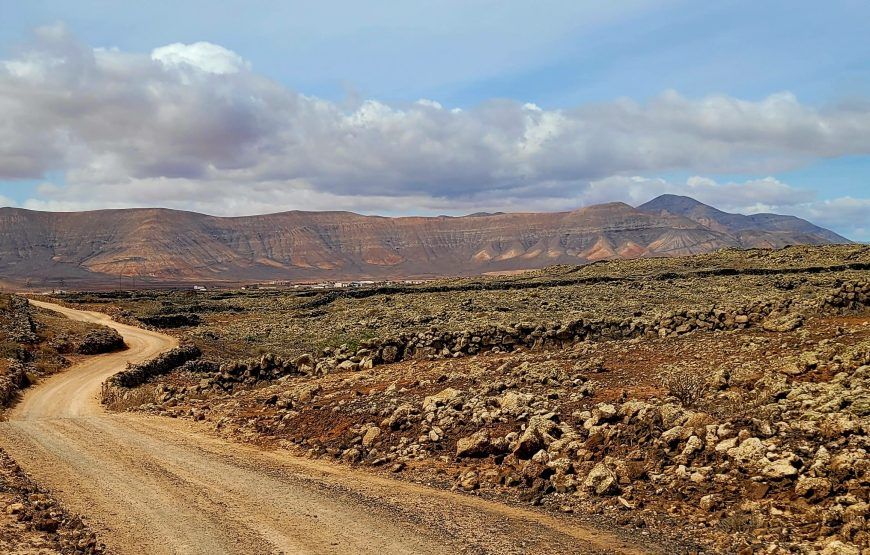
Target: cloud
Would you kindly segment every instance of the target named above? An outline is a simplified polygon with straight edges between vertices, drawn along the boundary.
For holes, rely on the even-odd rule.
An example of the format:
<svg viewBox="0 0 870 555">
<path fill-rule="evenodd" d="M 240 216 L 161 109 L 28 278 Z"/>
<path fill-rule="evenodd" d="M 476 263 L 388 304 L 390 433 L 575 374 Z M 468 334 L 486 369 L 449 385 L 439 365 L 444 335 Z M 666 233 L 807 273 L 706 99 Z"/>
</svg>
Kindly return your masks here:
<svg viewBox="0 0 870 555">
<path fill-rule="evenodd" d="M 168 68 L 175 69 L 182 68 L 186 66 L 202 71 L 219 75 L 224 74 L 237 73 L 243 69 L 251 67 L 249 63 L 236 53 L 217 45 L 207 42 L 198 42 L 191 44 L 175 43 L 154 49 L 151 54 L 151 59 L 160 63 Z"/>
<path fill-rule="evenodd" d="M 388 104 L 374 100 L 341 104 L 297 93 L 259 74 L 240 55 L 212 43 L 172 44 L 154 49 L 150 55 L 87 47 L 61 25 L 36 30 L 32 41 L 0 64 L 0 179 L 44 179 L 47 174 L 62 173 L 65 186 L 43 188 L 27 206 L 53 208 L 158 205 L 197 209 L 214 213 L 252 213 L 288 208 L 344 208 L 382 213 L 514 209 L 567 209 L 594 202 L 622 199 L 637 204 L 659 192 L 682 192 L 726 209 L 757 210 L 773 207 L 824 214 L 863 209 L 861 199 L 831 201 L 826 208 L 809 193 L 769 178 L 737 184 L 719 184 L 698 176 L 680 184 L 637 176 L 669 172 L 770 174 L 823 158 L 870 153 L 870 104 L 858 102 L 822 108 L 807 106 L 787 92 L 752 102 L 722 95 L 691 99 L 670 90 L 644 104 L 626 99 L 555 110 L 508 100 L 492 100 L 458 110 L 427 99 L 405 104 Z"/>
<path fill-rule="evenodd" d="M 740 183 L 732 182 L 720 183 L 707 177 L 693 176 L 681 183 L 658 178 L 613 176 L 604 179 L 592 181 L 583 195 L 585 203 L 591 204 L 616 200 L 620 200 L 633 205 L 641 204 L 659 195 L 668 193 L 690 196 L 700 201 L 726 211 L 749 213 L 778 210 L 785 210 L 815 202 L 817 197 L 813 191 L 795 188 L 772 177 L 750 180 Z"/>
<path fill-rule="evenodd" d="M 819 225 L 842 229 L 846 236 L 852 239 L 870 243 L 870 199 L 864 198 L 841 197 L 826 200 L 806 206 L 803 210 L 799 210 L 797 215 L 801 215 Z"/>
</svg>

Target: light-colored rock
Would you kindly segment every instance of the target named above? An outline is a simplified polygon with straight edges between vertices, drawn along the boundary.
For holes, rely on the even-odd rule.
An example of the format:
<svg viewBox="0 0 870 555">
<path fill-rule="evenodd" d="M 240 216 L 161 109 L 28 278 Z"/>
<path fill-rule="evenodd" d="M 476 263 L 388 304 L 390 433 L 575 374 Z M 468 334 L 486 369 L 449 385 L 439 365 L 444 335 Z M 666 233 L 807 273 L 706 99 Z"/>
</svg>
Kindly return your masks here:
<svg viewBox="0 0 870 555">
<path fill-rule="evenodd" d="M 459 482 L 459 486 L 463 489 L 469 491 L 473 490 L 478 488 L 480 484 L 479 477 L 477 473 L 473 471 L 469 471 L 461 476 Z"/>
<path fill-rule="evenodd" d="M 680 426 L 675 426 L 661 433 L 661 440 L 670 445 L 680 441 L 688 439 L 692 434 L 691 428 Z"/>
<path fill-rule="evenodd" d="M 682 455 L 685 457 L 689 457 L 700 451 L 702 451 L 704 447 L 704 442 L 698 437 L 692 434 L 689 438 L 683 450 Z"/>
<path fill-rule="evenodd" d="M 828 496 L 831 491 L 831 484 L 830 480 L 823 478 L 801 476 L 795 485 L 795 491 L 796 495 L 809 498 L 814 501 L 822 499 Z"/>
<path fill-rule="evenodd" d="M 758 438 L 750 437 L 742 441 L 737 447 L 727 450 L 729 456 L 739 461 L 746 463 L 759 463 L 766 453 L 766 448 L 762 441 Z"/>
<path fill-rule="evenodd" d="M 362 436 L 362 445 L 367 448 L 371 446 L 378 437 L 380 436 L 381 432 L 380 428 L 374 426 L 370 426 Z"/>
<path fill-rule="evenodd" d="M 735 436 L 731 438 L 725 439 L 717 443 L 715 447 L 715 451 L 720 452 L 726 452 L 732 449 L 734 449 L 737 445 L 738 440 Z"/>
<path fill-rule="evenodd" d="M 527 408 L 532 396 L 528 394 L 520 393 L 511 391 L 506 393 L 501 397 L 499 402 L 502 409 L 512 414 L 518 414 Z"/>
<path fill-rule="evenodd" d="M 336 368 L 337 370 L 346 371 L 355 371 L 359 370 L 360 366 L 359 364 L 350 360 L 345 360 L 338 364 Z"/>
<path fill-rule="evenodd" d="M 551 420 L 542 416 L 535 416 L 530 419 L 525 431 L 519 438 L 514 452 L 521 458 L 528 458 L 532 456 L 540 450 L 545 448 L 557 439 L 550 433 L 557 429 L 557 425 Z"/>
<path fill-rule="evenodd" d="M 438 407 L 448 405 L 460 397 L 462 392 L 453 388 L 446 388 L 435 395 L 425 396 L 422 406 L 424 412 L 428 412 L 434 410 Z"/>
<path fill-rule="evenodd" d="M 788 457 L 779 459 L 766 464 L 762 469 L 762 473 L 766 478 L 777 479 L 792 478 L 798 475 L 798 470 L 793 464 L 793 459 Z"/>
<path fill-rule="evenodd" d="M 458 440 L 456 446 L 456 457 L 468 457 L 485 456 L 488 452 L 490 445 L 490 439 L 486 430 L 480 430 L 469 436 Z"/>
<path fill-rule="evenodd" d="M 615 473 L 602 463 L 598 463 L 589 473 L 583 483 L 584 488 L 593 492 L 597 495 L 615 494 L 618 490 L 618 482 Z"/>
<path fill-rule="evenodd" d="M 617 413 L 617 409 L 614 405 L 607 403 L 601 403 L 596 406 L 596 409 L 598 412 L 600 420 L 608 421 L 615 417 Z"/>
<path fill-rule="evenodd" d="M 714 494 L 709 494 L 701 497 L 699 503 L 699 507 L 703 510 L 708 512 L 714 510 L 717 506 L 719 502 L 718 496 Z"/>
<path fill-rule="evenodd" d="M 795 330 L 802 325 L 804 320 L 802 315 L 798 314 L 788 314 L 779 317 L 766 319 L 762 324 L 763 330 L 774 332 L 787 332 Z"/>
<path fill-rule="evenodd" d="M 839 540 L 833 540 L 826 545 L 824 549 L 821 550 L 820 555 L 861 555 L 860 549 L 852 545 L 846 544 Z"/>
</svg>

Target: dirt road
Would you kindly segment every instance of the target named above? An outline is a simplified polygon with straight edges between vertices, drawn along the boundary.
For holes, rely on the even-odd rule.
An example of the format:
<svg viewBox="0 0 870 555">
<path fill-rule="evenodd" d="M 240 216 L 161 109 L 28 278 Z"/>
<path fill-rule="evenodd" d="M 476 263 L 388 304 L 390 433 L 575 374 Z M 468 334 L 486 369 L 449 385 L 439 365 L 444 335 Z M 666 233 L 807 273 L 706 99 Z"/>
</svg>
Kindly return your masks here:
<svg viewBox="0 0 870 555">
<path fill-rule="evenodd" d="M 31 388 L 0 426 L 0 443 L 35 480 L 53 492 L 68 508 L 85 516 L 113 552 L 121 554 L 218 553 L 404 553 L 489 552 L 508 553 L 647 552 L 653 549 L 630 545 L 614 535 L 583 526 L 571 520 L 391 479 L 337 465 L 295 457 L 286 452 L 261 450 L 221 440 L 194 423 L 144 415 L 105 413 L 97 399 L 102 381 L 131 362 L 143 361 L 175 345 L 174 338 L 111 321 L 106 315 L 33 302 L 74 319 L 96 321 L 119 330 L 130 350 L 92 358 Z"/>
</svg>

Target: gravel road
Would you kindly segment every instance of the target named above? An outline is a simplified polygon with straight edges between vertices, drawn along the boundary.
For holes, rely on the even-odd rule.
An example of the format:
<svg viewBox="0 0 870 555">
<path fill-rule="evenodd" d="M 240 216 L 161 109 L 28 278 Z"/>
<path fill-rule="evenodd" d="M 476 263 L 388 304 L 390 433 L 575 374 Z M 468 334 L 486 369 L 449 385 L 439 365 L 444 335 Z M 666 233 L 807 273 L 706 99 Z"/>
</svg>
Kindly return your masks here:
<svg viewBox="0 0 870 555">
<path fill-rule="evenodd" d="M 129 350 L 93 357 L 29 389 L 0 427 L 0 443 L 27 473 L 73 511 L 85 516 L 111 550 L 117 554 L 320 553 L 567 553 L 606 552 L 643 553 L 657 550 L 632 543 L 611 533 L 588 527 L 571 517 L 560 517 L 375 475 L 365 471 L 229 442 L 213 435 L 199 424 L 146 415 L 106 413 L 97 400 L 102 381 L 131 362 L 141 362 L 176 345 L 173 337 L 114 322 L 105 315 L 31 301 L 74 319 L 97 322 L 117 329 L 124 337 Z"/>
</svg>

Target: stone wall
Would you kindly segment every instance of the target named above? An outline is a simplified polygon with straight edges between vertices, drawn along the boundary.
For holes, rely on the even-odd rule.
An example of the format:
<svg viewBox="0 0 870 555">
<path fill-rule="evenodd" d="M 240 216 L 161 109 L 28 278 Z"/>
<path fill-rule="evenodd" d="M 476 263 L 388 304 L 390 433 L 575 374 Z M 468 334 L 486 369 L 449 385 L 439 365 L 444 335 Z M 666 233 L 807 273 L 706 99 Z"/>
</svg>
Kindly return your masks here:
<svg viewBox="0 0 870 555">
<path fill-rule="evenodd" d="M 10 341 L 21 343 L 32 344 L 37 342 L 36 327 L 32 316 L 31 307 L 26 298 L 15 295 L 11 295 L 7 303 L 8 317 L 3 319 L 2 323 L 3 327 L 1 331 L 5 334 Z"/>
<path fill-rule="evenodd" d="M 125 348 L 125 343 L 123 337 L 115 330 L 107 327 L 93 330 L 87 333 L 78 346 L 76 350 L 80 354 L 90 355 L 111 352 Z"/>
<path fill-rule="evenodd" d="M 27 377 L 25 367 L 17 361 L 8 361 L 8 367 L 4 370 L 0 368 L 0 407 L 6 407 L 15 397 L 19 391 L 28 385 L 29 381 Z"/>
<path fill-rule="evenodd" d="M 486 351 L 505 352 L 521 347 L 529 349 L 563 348 L 577 342 L 588 340 L 673 337 L 699 330 L 738 330 L 760 325 L 771 331 L 777 331 L 784 326 L 793 328 L 799 325 L 798 314 L 806 312 L 854 310 L 870 305 L 870 282 L 850 282 L 843 284 L 816 303 L 799 305 L 792 300 L 776 301 L 759 300 L 747 306 L 732 308 L 713 306 L 704 310 L 683 310 L 671 312 L 652 318 L 638 317 L 619 319 L 577 319 L 565 322 L 533 323 L 520 322 L 505 326 L 490 326 L 481 329 L 458 331 L 444 331 L 433 328 L 424 332 L 370 340 L 361 344 L 361 348 L 351 354 L 344 348 L 326 349 L 317 361 L 316 368 L 321 374 L 335 369 L 346 370 L 357 370 L 407 359 L 461 357 Z"/>
<path fill-rule="evenodd" d="M 191 345 L 184 345 L 167 351 L 148 361 L 128 367 L 125 371 L 120 372 L 109 378 L 106 382 L 112 382 L 122 387 L 135 387 L 159 375 L 165 374 L 191 360 L 198 358 L 201 353 L 198 347 Z"/>
<path fill-rule="evenodd" d="M 820 301 L 820 309 L 826 311 L 843 311 L 856 310 L 870 305 L 870 282 L 845 282 Z"/>
<path fill-rule="evenodd" d="M 673 337 L 700 330 L 737 330 L 761 326 L 770 331 L 787 331 L 801 325 L 804 312 L 839 311 L 864 307 L 870 304 L 870 282 L 851 282 L 843 284 L 817 302 L 799 305 L 792 301 L 757 301 L 749 305 L 737 308 L 712 307 L 702 310 L 683 310 L 666 313 L 653 318 L 636 317 L 621 319 L 577 319 L 565 322 L 533 323 L 520 322 L 507 326 L 489 326 L 481 329 L 458 331 L 444 331 L 433 328 L 425 332 L 373 339 L 362 343 L 359 349 L 352 352 L 342 347 L 324 350 L 319 357 L 304 355 L 294 360 L 286 360 L 274 355 L 265 355 L 256 361 L 221 364 L 196 360 L 200 352 L 194 347 L 182 347 L 185 354 L 181 357 L 170 350 L 171 360 L 155 359 L 153 368 L 147 363 L 118 374 L 109 380 L 104 388 L 104 401 L 117 387 L 131 388 L 144 383 L 154 376 L 167 373 L 187 363 L 183 369 L 204 375 L 199 387 L 204 390 L 216 388 L 227 392 L 237 385 L 251 385 L 297 375 L 325 374 L 337 371 L 355 371 L 409 359 L 457 358 L 484 352 L 509 352 L 521 347 L 529 350 L 563 348 L 578 342 L 592 340 Z"/>
<path fill-rule="evenodd" d="M 174 314 L 162 314 L 146 316 L 141 316 L 136 319 L 147 326 L 160 329 L 169 329 L 183 327 L 196 326 L 200 324 L 200 318 L 197 314 L 191 313 L 178 313 Z"/>
</svg>

